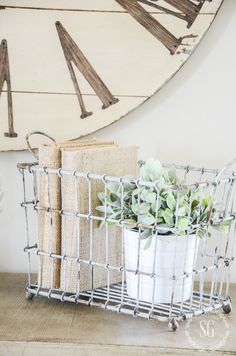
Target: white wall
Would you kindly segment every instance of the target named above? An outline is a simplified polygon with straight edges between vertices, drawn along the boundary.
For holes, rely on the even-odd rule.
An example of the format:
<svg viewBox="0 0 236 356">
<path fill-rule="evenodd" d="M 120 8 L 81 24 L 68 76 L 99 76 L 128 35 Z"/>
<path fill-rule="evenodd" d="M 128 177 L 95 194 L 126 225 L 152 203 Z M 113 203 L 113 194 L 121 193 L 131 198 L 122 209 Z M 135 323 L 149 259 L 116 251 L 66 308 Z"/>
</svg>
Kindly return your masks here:
<svg viewBox="0 0 236 356">
<path fill-rule="evenodd" d="M 226 0 L 223 5 L 214 23 L 199 47 L 188 62 L 170 82 L 155 96 L 139 108 L 120 121 L 94 134 L 97 139 L 115 138 L 120 144 L 140 144 L 140 158 L 157 157 L 163 162 L 190 163 L 194 165 L 212 167 L 221 167 L 227 161 L 236 156 L 236 141 L 235 137 L 236 121 L 236 14 L 236 0 Z M 3 211 L 0 215 L 0 272 L 22 272 L 27 270 L 26 257 L 22 250 L 25 245 L 24 216 L 20 204 L 22 197 L 21 179 L 16 168 L 17 162 L 32 160 L 31 156 L 28 152 L 8 153 L 0 153 L 0 170 L 2 174 L 5 193 L 3 204 Z M 232 274 L 234 282 L 236 282 L 236 264 Z"/>
</svg>

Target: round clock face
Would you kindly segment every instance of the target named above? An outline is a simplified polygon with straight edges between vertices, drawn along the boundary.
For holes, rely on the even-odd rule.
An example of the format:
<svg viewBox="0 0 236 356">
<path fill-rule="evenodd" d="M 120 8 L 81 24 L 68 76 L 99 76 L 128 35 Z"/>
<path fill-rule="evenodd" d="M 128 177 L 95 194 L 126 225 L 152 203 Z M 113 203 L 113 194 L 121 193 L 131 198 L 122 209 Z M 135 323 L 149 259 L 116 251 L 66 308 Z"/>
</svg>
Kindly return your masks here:
<svg viewBox="0 0 236 356">
<path fill-rule="evenodd" d="M 26 145 L 24 138 L 27 132 L 37 130 L 43 131 L 59 141 L 77 138 L 93 132 L 121 118 L 144 102 L 156 92 L 176 73 L 189 57 L 213 21 L 223 1 L 177 0 L 1 0 L 0 13 L 0 32 L 1 36 L 0 57 L 0 151 L 24 149 Z"/>
</svg>

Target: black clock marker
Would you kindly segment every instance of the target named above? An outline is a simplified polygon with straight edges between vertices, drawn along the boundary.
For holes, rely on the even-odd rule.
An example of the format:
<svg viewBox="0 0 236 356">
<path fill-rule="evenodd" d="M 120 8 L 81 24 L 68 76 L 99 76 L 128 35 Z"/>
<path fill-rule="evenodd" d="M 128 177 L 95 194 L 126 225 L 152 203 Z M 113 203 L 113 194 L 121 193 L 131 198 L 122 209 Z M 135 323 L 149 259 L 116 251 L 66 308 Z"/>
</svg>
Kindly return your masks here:
<svg viewBox="0 0 236 356">
<path fill-rule="evenodd" d="M 145 28 L 165 46 L 169 50 L 171 54 L 175 54 L 176 51 L 182 42 L 182 38 L 177 38 L 169 31 L 162 25 L 139 4 L 138 0 L 116 0 L 116 2 L 122 6 L 131 16 Z"/>
<path fill-rule="evenodd" d="M 80 105 L 81 111 L 81 118 L 85 118 L 93 114 L 92 112 L 88 112 L 85 107 L 81 92 L 73 69 L 72 62 L 76 66 L 88 82 L 102 102 L 103 104 L 102 109 L 105 109 L 119 101 L 118 99 L 114 97 L 105 84 L 94 69 L 85 56 L 79 48 L 59 21 L 57 21 L 56 26 L 59 37 L 66 60 L 67 64 L 76 93 Z"/>
<path fill-rule="evenodd" d="M 0 97 L 1 95 L 4 83 L 6 82 L 7 86 L 7 90 L 8 112 L 8 132 L 5 132 L 4 135 L 6 137 L 13 138 L 17 137 L 17 133 L 14 131 L 13 118 L 13 110 L 12 97 L 11 84 L 10 73 L 9 60 L 8 53 L 7 42 L 5 39 L 1 41 L 0 48 Z"/>
<path fill-rule="evenodd" d="M 159 22 L 146 10 L 140 5 L 140 3 L 144 4 L 162 11 L 167 14 L 174 16 L 182 20 L 187 22 L 187 26 L 189 29 L 199 14 L 203 4 L 203 0 L 199 4 L 195 4 L 191 1 L 187 0 L 163 0 L 181 12 L 177 12 L 159 5 L 149 0 L 116 0 L 116 2 L 122 6 L 132 17 L 144 27 L 166 47 L 170 52 L 170 54 L 175 54 L 178 48 L 182 43 L 183 38 L 190 37 L 193 36 L 185 36 L 177 38 Z"/>
</svg>

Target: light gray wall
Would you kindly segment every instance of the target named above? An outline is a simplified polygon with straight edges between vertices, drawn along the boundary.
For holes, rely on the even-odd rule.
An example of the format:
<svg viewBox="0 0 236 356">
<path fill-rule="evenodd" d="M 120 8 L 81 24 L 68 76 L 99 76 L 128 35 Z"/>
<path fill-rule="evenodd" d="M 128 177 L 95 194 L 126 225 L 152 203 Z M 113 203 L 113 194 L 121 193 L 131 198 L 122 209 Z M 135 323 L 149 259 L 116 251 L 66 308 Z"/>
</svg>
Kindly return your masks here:
<svg viewBox="0 0 236 356">
<path fill-rule="evenodd" d="M 140 144 L 140 158 L 155 157 L 164 162 L 187 163 L 200 166 L 213 167 L 222 167 L 227 161 L 236 156 L 236 142 L 235 138 L 236 120 L 236 13 L 236 0 L 226 0 L 211 28 L 195 53 L 188 62 L 172 80 L 155 96 L 125 118 L 93 135 L 98 139 L 116 139 L 119 144 Z M 26 271 L 26 257 L 22 251 L 25 243 L 23 211 L 20 207 L 22 196 L 21 180 L 16 168 L 17 162 L 32 160 L 31 154 L 24 152 L 10 153 L 0 153 L 0 166 L 5 194 L 3 204 L 3 211 L 0 217 L 0 271 L 13 272 L 19 272 Z M 236 283 L 236 265 L 233 266 L 232 277 Z"/>
</svg>

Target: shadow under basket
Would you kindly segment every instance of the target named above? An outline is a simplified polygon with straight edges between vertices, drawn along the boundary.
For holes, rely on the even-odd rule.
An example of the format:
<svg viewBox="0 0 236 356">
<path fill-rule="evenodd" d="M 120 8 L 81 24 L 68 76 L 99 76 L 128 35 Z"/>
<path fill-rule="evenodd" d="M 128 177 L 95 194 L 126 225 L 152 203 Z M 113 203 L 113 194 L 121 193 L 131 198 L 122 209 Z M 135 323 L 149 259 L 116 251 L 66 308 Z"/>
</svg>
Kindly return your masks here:
<svg viewBox="0 0 236 356">
<path fill-rule="evenodd" d="M 195 268 L 199 239 L 196 234 L 180 236 L 171 235 L 165 236 L 153 236 L 151 244 L 149 248 L 145 249 L 146 239 L 139 239 L 139 232 L 125 229 L 124 235 L 125 253 L 126 275 L 127 294 L 132 298 L 151 303 L 171 303 L 173 297 L 173 302 L 176 303 L 188 300 L 192 295 L 193 275 L 186 276 L 186 273 L 191 273 Z M 134 273 L 138 268 L 139 274 Z M 151 276 L 155 274 L 156 278 Z"/>
</svg>

